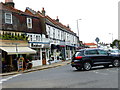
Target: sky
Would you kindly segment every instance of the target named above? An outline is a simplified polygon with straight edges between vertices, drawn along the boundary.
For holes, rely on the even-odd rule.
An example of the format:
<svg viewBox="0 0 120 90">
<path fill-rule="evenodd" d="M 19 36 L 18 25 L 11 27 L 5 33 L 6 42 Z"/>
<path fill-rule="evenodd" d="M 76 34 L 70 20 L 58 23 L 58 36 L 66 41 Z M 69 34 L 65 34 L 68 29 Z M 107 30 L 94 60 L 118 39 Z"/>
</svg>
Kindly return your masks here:
<svg viewBox="0 0 120 90">
<path fill-rule="evenodd" d="M 25 11 L 26 7 L 32 8 L 33 10 L 37 11 L 41 11 L 44 6 L 45 12 L 46 10 L 46 15 L 50 16 L 52 19 L 56 19 L 57 15 L 58 17 L 60 22 L 65 25 L 69 25 L 72 31 L 73 31 L 78 34 L 78 30 L 79 30 L 79 39 L 85 43 L 89 43 L 94 42 L 97 36 L 100 40 L 100 42 L 109 43 L 113 42 L 112 41 L 112 37 L 114 41 L 114 39 L 118 39 L 118 3 L 120 0 L 13 0 L 13 1 L 15 4 L 15 8 L 20 10 Z M 0 0 L 0 2 L 5 2 L 5 0 Z M 77 28 L 77 22 L 78 20 L 78 25 L 79 29 L 78 29 Z"/>
</svg>

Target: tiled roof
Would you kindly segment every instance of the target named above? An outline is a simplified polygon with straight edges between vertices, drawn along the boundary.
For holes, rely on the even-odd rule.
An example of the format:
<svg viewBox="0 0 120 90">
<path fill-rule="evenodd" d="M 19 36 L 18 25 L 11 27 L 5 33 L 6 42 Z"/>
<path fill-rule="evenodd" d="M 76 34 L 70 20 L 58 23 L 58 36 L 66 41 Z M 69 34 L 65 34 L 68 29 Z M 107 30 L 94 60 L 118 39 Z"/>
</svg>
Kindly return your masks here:
<svg viewBox="0 0 120 90">
<path fill-rule="evenodd" d="M 59 22 L 51 18 L 47 15 L 46 16 L 42 15 L 40 11 L 37 12 L 27 7 L 25 12 L 22 11 L 14 8 L 14 7 L 7 6 L 3 3 L 1 1 L 0 5 L 1 5 L 0 9 L 3 10 L 9 11 L 22 14 L 35 17 L 39 17 L 48 19 L 48 20 L 58 27 L 62 28 L 62 29 L 66 30 L 75 34 L 71 29 Z"/>
<path fill-rule="evenodd" d="M 47 19 L 53 23 L 53 24 L 58 26 L 62 28 L 63 29 L 67 30 L 73 33 L 75 32 L 71 31 L 71 29 L 59 22 L 54 19 L 50 18 L 47 14 L 46 19 Z"/>
<path fill-rule="evenodd" d="M 53 19 L 47 15 L 45 16 L 42 15 L 40 11 L 38 11 L 38 15 L 43 18 L 44 17 L 54 24 L 55 25 L 62 28 L 63 29 L 64 29 L 73 33 L 74 33 L 71 29 L 59 22 L 54 19 Z"/>
<path fill-rule="evenodd" d="M 30 16 L 34 16 L 35 18 L 35 16 L 30 14 L 26 12 L 24 12 L 15 8 L 11 6 L 7 6 L 3 3 L 1 2 L 0 4 L 2 8 L 0 8 L 2 10 L 10 11 L 13 12 L 26 15 Z"/>
<path fill-rule="evenodd" d="M 84 43 L 84 45 L 90 46 L 94 45 L 98 45 L 94 43 Z"/>
<path fill-rule="evenodd" d="M 46 16 L 43 16 L 39 11 L 37 12 L 40 17 L 44 18 Z"/>
</svg>

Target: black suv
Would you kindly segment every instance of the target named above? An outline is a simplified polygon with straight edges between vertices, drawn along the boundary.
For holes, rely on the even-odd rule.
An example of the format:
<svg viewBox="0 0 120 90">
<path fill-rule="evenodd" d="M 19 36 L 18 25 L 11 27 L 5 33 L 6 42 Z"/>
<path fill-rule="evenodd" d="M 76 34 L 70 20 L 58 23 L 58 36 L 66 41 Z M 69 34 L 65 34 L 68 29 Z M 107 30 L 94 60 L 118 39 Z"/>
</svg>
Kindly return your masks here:
<svg viewBox="0 0 120 90">
<path fill-rule="evenodd" d="M 102 49 L 96 49 L 98 48 L 94 49 L 90 49 L 91 48 L 87 49 L 82 49 L 78 51 L 75 51 L 77 52 L 73 55 L 71 63 L 71 66 L 76 68 L 78 70 L 84 69 L 85 70 L 89 70 L 94 66 L 103 65 L 105 67 L 109 67 L 110 63 L 111 64 L 115 67 L 116 67 L 120 66 L 120 55 L 116 54 L 116 55 L 111 54 L 106 51 Z"/>
</svg>

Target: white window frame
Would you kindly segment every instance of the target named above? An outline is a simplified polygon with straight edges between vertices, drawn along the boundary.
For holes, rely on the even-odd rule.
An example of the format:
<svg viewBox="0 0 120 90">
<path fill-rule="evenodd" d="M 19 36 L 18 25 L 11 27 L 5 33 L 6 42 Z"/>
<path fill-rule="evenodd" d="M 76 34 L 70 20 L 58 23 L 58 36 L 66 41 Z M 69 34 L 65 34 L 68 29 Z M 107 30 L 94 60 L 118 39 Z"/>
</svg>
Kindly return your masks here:
<svg viewBox="0 0 120 90">
<path fill-rule="evenodd" d="M 60 31 L 58 29 L 58 39 L 60 39 Z"/>
<path fill-rule="evenodd" d="M 12 13 L 5 13 L 5 23 L 10 24 L 14 23 L 12 21 Z M 10 16 L 10 18 L 7 17 L 7 14 L 11 15 Z M 10 20 L 10 22 L 7 21 Z"/>
<path fill-rule="evenodd" d="M 32 18 L 27 18 L 27 26 L 28 28 L 32 28 Z"/>
<path fill-rule="evenodd" d="M 55 34 L 55 28 L 53 28 L 53 38 L 55 39 L 56 32 Z"/>
<path fill-rule="evenodd" d="M 50 38 L 50 29 L 51 29 L 49 25 L 48 27 L 48 35 Z"/>
</svg>

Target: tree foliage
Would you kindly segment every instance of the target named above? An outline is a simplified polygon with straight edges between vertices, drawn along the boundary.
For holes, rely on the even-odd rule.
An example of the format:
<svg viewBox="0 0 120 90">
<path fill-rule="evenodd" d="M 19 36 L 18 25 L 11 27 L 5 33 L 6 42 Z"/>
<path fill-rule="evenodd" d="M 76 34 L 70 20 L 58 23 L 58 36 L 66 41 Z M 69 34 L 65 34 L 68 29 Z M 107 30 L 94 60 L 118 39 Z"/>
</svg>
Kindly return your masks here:
<svg viewBox="0 0 120 90">
<path fill-rule="evenodd" d="M 113 47 L 115 47 L 119 49 L 120 49 L 120 40 L 116 39 L 112 42 L 111 47 L 115 48 Z"/>
</svg>

